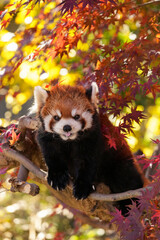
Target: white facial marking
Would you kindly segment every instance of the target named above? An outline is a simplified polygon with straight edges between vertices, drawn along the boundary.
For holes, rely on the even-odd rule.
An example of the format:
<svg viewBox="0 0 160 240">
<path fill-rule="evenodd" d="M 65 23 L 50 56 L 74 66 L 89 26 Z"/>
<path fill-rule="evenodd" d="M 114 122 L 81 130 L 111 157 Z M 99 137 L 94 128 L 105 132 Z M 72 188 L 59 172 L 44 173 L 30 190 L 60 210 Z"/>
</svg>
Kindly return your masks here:
<svg viewBox="0 0 160 240">
<path fill-rule="evenodd" d="M 63 140 L 67 140 L 70 139 L 74 140 L 77 136 L 78 131 L 80 131 L 82 127 L 81 123 L 71 118 L 61 118 L 58 122 L 54 124 L 53 129 L 54 132 L 60 135 Z M 67 125 L 71 126 L 71 131 L 65 132 L 63 129 L 63 128 L 66 124 Z"/>
<path fill-rule="evenodd" d="M 85 129 L 91 128 L 92 126 L 92 122 L 93 118 L 92 120 L 92 114 L 89 112 L 87 111 L 82 113 L 82 118 L 84 118 L 86 122 L 86 124 L 84 128 Z"/>
<path fill-rule="evenodd" d="M 97 95 L 99 91 L 98 87 L 96 82 L 92 82 L 91 87 L 92 85 L 92 94 L 91 99 L 92 103 L 95 105 L 97 112 L 98 110 L 98 100 Z"/>
<path fill-rule="evenodd" d="M 76 115 L 77 109 L 73 109 L 71 112 L 72 117 L 74 117 Z"/>
<path fill-rule="evenodd" d="M 56 111 L 57 115 L 61 118 L 62 114 L 61 114 L 60 110 L 57 109 Z"/>
<path fill-rule="evenodd" d="M 52 130 L 50 128 L 50 121 L 52 120 L 53 116 L 52 115 L 48 115 L 44 118 L 44 122 L 45 130 L 48 132 L 52 132 Z"/>
</svg>

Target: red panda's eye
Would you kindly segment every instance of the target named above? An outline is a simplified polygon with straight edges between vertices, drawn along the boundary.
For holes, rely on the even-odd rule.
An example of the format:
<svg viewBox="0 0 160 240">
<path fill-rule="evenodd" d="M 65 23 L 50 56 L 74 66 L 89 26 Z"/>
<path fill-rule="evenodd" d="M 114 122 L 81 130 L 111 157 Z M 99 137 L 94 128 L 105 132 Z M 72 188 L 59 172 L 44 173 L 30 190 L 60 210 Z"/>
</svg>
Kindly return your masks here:
<svg viewBox="0 0 160 240">
<path fill-rule="evenodd" d="M 80 116 L 81 115 L 76 114 L 73 118 L 76 120 L 79 120 Z"/>
<path fill-rule="evenodd" d="M 59 121 L 60 119 L 61 118 L 57 115 L 55 115 L 54 118 L 54 120 Z"/>
</svg>

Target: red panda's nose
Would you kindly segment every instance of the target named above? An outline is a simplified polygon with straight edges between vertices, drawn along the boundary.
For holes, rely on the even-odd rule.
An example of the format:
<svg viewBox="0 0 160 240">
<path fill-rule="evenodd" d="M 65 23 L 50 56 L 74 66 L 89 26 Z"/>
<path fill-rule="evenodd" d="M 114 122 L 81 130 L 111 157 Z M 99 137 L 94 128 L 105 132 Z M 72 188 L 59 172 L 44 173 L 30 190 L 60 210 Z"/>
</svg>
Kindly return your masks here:
<svg viewBox="0 0 160 240">
<path fill-rule="evenodd" d="M 67 132 L 71 131 L 72 129 L 70 125 L 65 125 L 63 128 L 64 131 Z"/>
</svg>

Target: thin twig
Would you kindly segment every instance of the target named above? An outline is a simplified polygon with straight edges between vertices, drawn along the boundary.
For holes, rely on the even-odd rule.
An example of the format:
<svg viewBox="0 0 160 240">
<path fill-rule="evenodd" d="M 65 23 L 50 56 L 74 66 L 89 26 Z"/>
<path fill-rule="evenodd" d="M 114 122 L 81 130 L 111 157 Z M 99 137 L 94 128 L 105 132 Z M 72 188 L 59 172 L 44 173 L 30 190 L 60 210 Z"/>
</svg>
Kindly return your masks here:
<svg viewBox="0 0 160 240">
<path fill-rule="evenodd" d="M 144 2 L 146 3 L 139 4 L 136 6 L 130 9 L 130 10 L 134 9 L 145 6 L 153 4 L 156 4 L 160 2 L 160 0 L 153 0 L 155 1 Z"/>
<path fill-rule="evenodd" d="M 156 4 L 160 2 L 160 0 L 153 0 L 155 1 L 151 1 L 143 3 L 138 5 L 137 7 L 141 7 L 152 4 Z"/>
</svg>

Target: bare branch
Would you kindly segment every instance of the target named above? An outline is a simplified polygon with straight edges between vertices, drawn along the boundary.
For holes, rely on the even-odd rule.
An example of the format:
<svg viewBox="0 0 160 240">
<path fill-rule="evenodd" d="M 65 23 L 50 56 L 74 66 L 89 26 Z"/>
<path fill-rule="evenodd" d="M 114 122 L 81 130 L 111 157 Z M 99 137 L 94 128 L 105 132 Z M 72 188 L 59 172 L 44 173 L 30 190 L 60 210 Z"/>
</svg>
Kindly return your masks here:
<svg viewBox="0 0 160 240">
<path fill-rule="evenodd" d="M 139 4 L 129 10 L 140 8 L 138 7 L 142 7 L 154 4 L 158 4 L 160 1 L 160 0 L 153 0 L 155 1 L 144 2 L 146 3 Z"/>
<path fill-rule="evenodd" d="M 150 186 L 148 186 L 146 187 L 134 190 L 132 190 L 120 193 L 112 194 L 106 194 L 108 195 L 104 194 L 94 193 L 90 194 L 90 196 L 89 197 L 96 200 L 112 202 L 117 201 L 133 198 L 137 198 L 142 196 L 142 192 L 145 192 L 147 190 L 152 190 L 152 187 Z"/>
<path fill-rule="evenodd" d="M 26 181 L 28 177 L 29 171 L 29 170 L 22 165 L 20 165 L 20 166 L 17 177 L 19 179 L 22 181 Z"/>
<path fill-rule="evenodd" d="M 153 0 L 155 1 L 151 1 L 143 3 L 138 5 L 137 7 L 141 7 L 153 4 L 156 4 L 160 2 L 160 0 Z"/>
<path fill-rule="evenodd" d="M 3 151 L 3 155 L 4 155 L 8 158 L 12 160 L 17 161 L 21 164 L 23 165 L 30 171 L 39 178 L 43 180 L 46 176 L 46 173 L 45 172 L 41 170 L 35 165 L 27 158 L 18 152 L 14 150 L 9 147 L 8 143 L 6 143 L 1 146 L 1 147 Z"/>
</svg>

